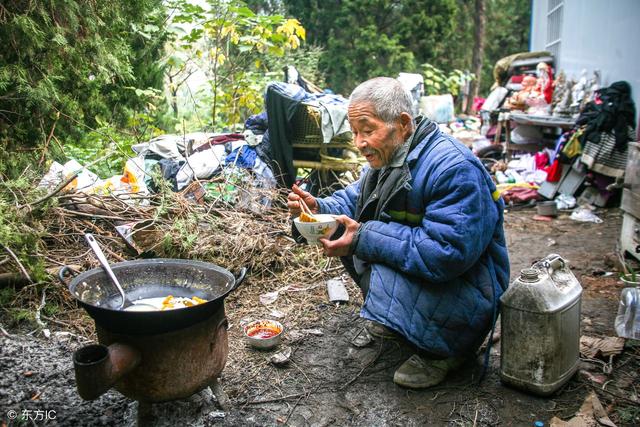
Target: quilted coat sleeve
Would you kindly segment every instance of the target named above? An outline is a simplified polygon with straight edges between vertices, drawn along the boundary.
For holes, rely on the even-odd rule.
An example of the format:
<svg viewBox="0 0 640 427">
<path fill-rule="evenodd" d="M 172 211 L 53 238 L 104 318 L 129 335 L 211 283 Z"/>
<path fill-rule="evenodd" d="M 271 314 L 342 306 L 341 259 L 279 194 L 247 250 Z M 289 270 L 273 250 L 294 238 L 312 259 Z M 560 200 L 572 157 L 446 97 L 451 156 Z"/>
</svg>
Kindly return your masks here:
<svg viewBox="0 0 640 427">
<path fill-rule="evenodd" d="M 396 222 L 369 221 L 363 224 L 355 253 L 359 258 L 372 263 L 382 263 L 401 271 L 424 279 L 430 282 L 445 282 L 462 274 L 476 263 L 491 241 L 499 215 L 482 172 L 468 160 L 461 160 L 438 175 L 424 182 L 425 206 L 424 216 L 419 226 L 404 225 Z"/>
<path fill-rule="evenodd" d="M 358 180 L 350 184 L 342 190 L 336 191 L 332 196 L 324 198 L 318 198 L 317 200 L 319 207 L 320 213 L 334 214 L 337 215 L 343 214 L 353 218 L 355 213 L 357 199 L 360 191 L 360 181 Z"/>
</svg>

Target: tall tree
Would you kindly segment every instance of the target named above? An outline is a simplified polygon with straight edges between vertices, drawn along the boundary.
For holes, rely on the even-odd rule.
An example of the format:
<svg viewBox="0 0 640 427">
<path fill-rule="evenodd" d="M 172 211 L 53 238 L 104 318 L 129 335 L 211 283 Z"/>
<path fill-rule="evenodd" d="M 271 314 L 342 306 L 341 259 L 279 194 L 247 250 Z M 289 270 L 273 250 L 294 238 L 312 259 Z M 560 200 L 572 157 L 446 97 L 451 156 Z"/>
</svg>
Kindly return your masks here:
<svg viewBox="0 0 640 427">
<path fill-rule="evenodd" d="M 308 41 L 326 48 L 319 64 L 330 86 L 336 91 L 347 92 L 364 79 L 378 75 L 394 75 L 401 71 L 418 72 L 420 63 L 437 60 L 448 65 L 456 62 L 454 58 L 464 55 L 464 50 L 449 47 L 449 39 L 455 36 L 459 8 L 457 0 L 394 0 L 284 0 L 290 14 L 297 17 L 308 31 Z"/>
<path fill-rule="evenodd" d="M 171 0 L 177 12 L 173 19 L 173 24 L 185 24 L 191 29 L 175 41 L 185 51 L 190 53 L 194 63 L 206 76 L 211 96 L 207 100 L 210 109 L 206 123 L 215 128 L 230 126 L 244 121 L 248 115 L 257 113 L 263 107 L 264 73 L 270 71 L 263 66 L 270 58 L 283 56 L 286 52 L 297 49 L 305 38 L 305 30 L 296 19 L 288 19 L 281 15 L 269 15 L 262 13 L 254 13 L 243 0 L 207 0 L 206 4 L 197 5 L 187 0 Z M 170 78 L 177 79 L 184 79 L 180 72 Z M 188 72 L 188 68 L 184 68 L 183 72 Z"/>
<path fill-rule="evenodd" d="M 79 140 L 88 127 L 94 127 L 101 116 L 104 120 L 125 124 L 131 110 L 144 107 L 143 102 L 132 89 L 162 84 L 161 74 L 154 67 L 163 42 L 156 37 L 148 37 L 146 25 L 162 26 L 161 0 L 149 0 L 116 2 L 68 0 L 51 0 L 46 2 L 16 1 L 0 3 L 0 39 L 3 44 L 0 54 L 0 141 L 0 172 L 13 173 L 15 157 L 9 154 L 17 147 L 37 150 L 42 161 L 53 136 L 61 140 Z"/>
<path fill-rule="evenodd" d="M 256 13 L 260 14 L 273 15 L 281 15 L 285 14 L 286 10 L 282 0 L 247 0 L 246 3 L 248 7 Z"/>
<path fill-rule="evenodd" d="M 482 68 L 484 55 L 486 11 L 485 0 L 475 0 L 474 29 L 474 44 L 471 69 L 475 75 L 475 79 L 471 83 L 469 94 L 469 99 L 467 100 L 466 111 L 469 114 L 472 110 L 474 97 L 478 97 L 482 76 Z"/>
<path fill-rule="evenodd" d="M 283 0 L 289 14 L 298 18 L 307 30 L 307 41 L 324 49 L 320 65 L 330 87 L 340 92 L 348 92 L 359 82 L 374 75 L 393 75 L 399 71 L 420 72 L 422 63 L 429 63 L 447 72 L 457 69 L 468 70 L 472 64 L 473 46 L 478 41 L 474 34 L 474 22 L 476 1 L 470 0 Z M 478 73 L 481 93 L 486 93 L 492 82 L 491 70 L 498 59 L 509 54 L 528 50 L 530 0 L 484 0 L 486 22 L 491 24 L 485 26 L 484 61 L 475 60 L 482 63 L 482 72 Z"/>
<path fill-rule="evenodd" d="M 496 62 L 500 59 L 511 54 L 529 51 L 531 4 L 530 0 L 490 0 L 487 5 L 487 20 L 489 24 L 486 28 L 485 59 L 483 63 L 480 94 L 487 94 L 494 81 L 492 72 Z"/>
</svg>

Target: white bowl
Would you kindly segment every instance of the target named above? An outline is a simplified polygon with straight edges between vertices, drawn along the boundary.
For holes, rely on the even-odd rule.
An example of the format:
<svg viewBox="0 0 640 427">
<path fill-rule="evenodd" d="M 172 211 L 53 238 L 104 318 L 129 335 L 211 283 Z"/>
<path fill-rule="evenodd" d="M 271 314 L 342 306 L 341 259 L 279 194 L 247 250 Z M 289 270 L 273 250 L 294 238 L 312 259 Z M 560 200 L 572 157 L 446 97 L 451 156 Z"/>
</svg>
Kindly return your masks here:
<svg viewBox="0 0 640 427">
<path fill-rule="evenodd" d="M 307 242 L 311 245 L 320 245 L 319 239 L 323 237 L 328 238 L 335 232 L 338 227 L 338 223 L 336 220 L 334 215 L 324 214 L 315 214 L 314 217 L 319 221 L 315 222 L 304 222 L 300 221 L 299 217 L 294 219 L 294 223 L 300 234 L 306 238 Z"/>
</svg>

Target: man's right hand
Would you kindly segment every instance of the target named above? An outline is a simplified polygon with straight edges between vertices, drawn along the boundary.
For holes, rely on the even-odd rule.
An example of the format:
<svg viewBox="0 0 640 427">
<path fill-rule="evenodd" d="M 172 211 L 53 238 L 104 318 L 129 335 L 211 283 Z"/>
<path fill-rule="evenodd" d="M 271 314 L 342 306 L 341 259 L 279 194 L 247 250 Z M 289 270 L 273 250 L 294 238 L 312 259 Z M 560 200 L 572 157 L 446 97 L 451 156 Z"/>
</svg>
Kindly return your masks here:
<svg viewBox="0 0 640 427">
<path fill-rule="evenodd" d="M 300 215 L 301 211 L 299 200 L 303 199 L 306 204 L 313 213 L 318 213 L 318 204 L 315 197 L 310 194 L 310 193 L 303 190 L 295 184 L 292 187 L 292 192 L 289 193 L 287 199 L 287 206 L 292 217 L 296 217 Z"/>
</svg>

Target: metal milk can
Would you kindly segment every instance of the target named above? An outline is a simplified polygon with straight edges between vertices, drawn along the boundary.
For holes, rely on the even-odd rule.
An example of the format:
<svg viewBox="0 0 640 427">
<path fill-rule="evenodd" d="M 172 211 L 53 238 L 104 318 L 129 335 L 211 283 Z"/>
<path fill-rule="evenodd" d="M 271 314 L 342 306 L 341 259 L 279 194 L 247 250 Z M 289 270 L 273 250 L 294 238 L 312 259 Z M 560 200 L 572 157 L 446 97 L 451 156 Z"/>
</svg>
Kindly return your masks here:
<svg viewBox="0 0 640 427">
<path fill-rule="evenodd" d="M 549 395 L 566 383 L 577 370 L 579 362 L 580 316 L 582 287 L 563 259 L 558 254 L 550 254 L 529 268 L 522 270 L 520 276 L 516 278 L 501 298 L 501 364 L 500 375 L 502 382 L 539 395 Z"/>
</svg>

